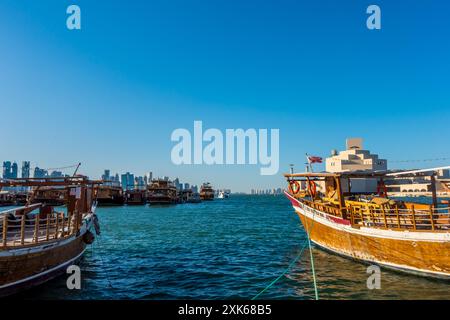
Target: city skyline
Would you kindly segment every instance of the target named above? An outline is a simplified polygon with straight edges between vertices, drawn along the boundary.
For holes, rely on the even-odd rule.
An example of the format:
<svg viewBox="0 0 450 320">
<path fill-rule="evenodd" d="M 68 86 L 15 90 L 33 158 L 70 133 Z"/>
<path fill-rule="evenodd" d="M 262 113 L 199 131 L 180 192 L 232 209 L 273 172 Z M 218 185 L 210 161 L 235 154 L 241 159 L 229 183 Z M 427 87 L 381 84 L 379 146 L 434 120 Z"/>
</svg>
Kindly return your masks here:
<svg viewBox="0 0 450 320">
<path fill-rule="evenodd" d="M 67 3 L 56 1 L 19 1 L 5 0 L 0 3 L 0 36 L 5 49 L 0 52 L 0 98 L 3 135 L 0 143 L 1 157 L 5 159 L 34 159 L 41 169 L 82 162 L 81 173 L 97 178 L 106 167 L 115 172 L 145 172 L 150 168 L 155 172 L 193 182 L 211 181 L 216 185 L 247 192 L 252 188 L 282 187 L 286 184 L 282 175 L 292 162 L 297 170 L 304 170 L 305 153 L 326 157 L 332 149 L 342 149 L 345 138 L 352 136 L 364 137 L 368 149 L 391 161 L 391 167 L 425 167 L 431 163 L 403 163 L 399 161 L 448 157 L 446 119 L 450 118 L 448 87 L 450 45 L 444 31 L 450 29 L 447 13 L 450 9 L 450 3 L 435 4 L 379 1 L 383 21 L 381 30 L 367 30 L 367 4 L 320 1 L 305 3 L 290 0 L 240 3 L 201 1 L 196 6 L 179 0 L 167 2 L 139 2 L 130 6 L 124 1 L 97 2 L 82 0 L 75 1 L 82 11 L 82 30 L 69 31 L 65 24 Z M 202 120 L 206 129 L 263 128 L 280 130 L 280 171 L 274 176 L 260 176 L 259 165 L 174 165 L 171 161 L 171 133 L 178 128 L 191 128 L 195 120 Z M 449 164 L 447 159 L 433 162 L 437 166 Z"/>
</svg>

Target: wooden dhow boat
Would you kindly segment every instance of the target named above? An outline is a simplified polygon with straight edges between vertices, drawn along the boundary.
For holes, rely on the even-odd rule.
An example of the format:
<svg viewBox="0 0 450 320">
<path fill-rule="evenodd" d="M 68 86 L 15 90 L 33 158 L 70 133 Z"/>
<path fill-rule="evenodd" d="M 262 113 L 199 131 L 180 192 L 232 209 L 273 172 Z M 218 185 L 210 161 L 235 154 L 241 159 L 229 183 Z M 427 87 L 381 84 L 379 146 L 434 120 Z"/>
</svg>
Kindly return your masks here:
<svg viewBox="0 0 450 320">
<path fill-rule="evenodd" d="M 95 188 L 97 182 L 88 180 L 84 175 L 67 178 L 37 178 L 0 180 L 0 187 L 12 187 L 25 186 L 34 188 L 34 192 L 26 205 L 1 212 L 0 219 L 0 296 L 10 295 L 17 292 L 43 283 L 61 274 L 66 272 L 67 267 L 74 264 L 82 257 L 87 245 L 93 242 L 95 237 L 91 230 L 95 229 L 96 233 L 99 234 L 99 227 L 96 215 Z M 41 187 L 64 187 L 67 191 L 66 211 L 58 212 L 51 206 L 40 203 L 30 204 L 33 196 Z"/>
<path fill-rule="evenodd" d="M 169 180 L 161 179 L 154 179 L 148 187 L 148 200 L 147 198 L 149 204 L 174 204 L 178 203 L 177 189 L 173 183 Z"/>
<path fill-rule="evenodd" d="M 200 196 L 201 200 L 207 201 L 210 200 L 214 200 L 215 192 L 210 183 L 207 182 L 202 185 L 200 191 Z"/>
<path fill-rule="evenodd" d="M 147 195 L 145 190 L 135 189 L 131 190 L 126 190 L 125 194 L 126 204 L 129 205 L 145 205 L 147 201 Z"/>
<path fill-rule="evenodd" d="M 97 200 L 98 206 L 120 206 L 125 204 L 125 198 L 123 190 L 119 183 L 114 181 L 103 181 L 101 185 L 98 186 L 96 191 L 97 193 Z"/>
<path fill-rule="evenodd" d="M 288 189 L 285 194 L 292 204 L 312 242 L 325 249 L 346 257 L 410 273 L 433 277 L 450 279 L 450 210 L 447 202 L 438 203 L 435 186 L 435 173 L 432 169 L 406 172 L 386 172 L 298 173 L 285 174 L 288 184 Z M 428 175 L 432 183 L 432 195 L 431 204 L 415 203 L 388 197 L 384 183 L 385 179 L 395 175 L 411 176 Z M 352 190 L 361 185 L 373 185 L 373 192 Z"/>
<path fill-rule="evenodd" d="M 55 206 L 61 206 L 65 204 L 67 200 L 66 198 L 68 189 L 64 186 L 58 186 L 56 187 L 46 186 L 44 187 L 35 187 L 36 191 L 33 196 L 33 200 L 32 203 L 41 203 L 46 205 Z"/>
</svg>

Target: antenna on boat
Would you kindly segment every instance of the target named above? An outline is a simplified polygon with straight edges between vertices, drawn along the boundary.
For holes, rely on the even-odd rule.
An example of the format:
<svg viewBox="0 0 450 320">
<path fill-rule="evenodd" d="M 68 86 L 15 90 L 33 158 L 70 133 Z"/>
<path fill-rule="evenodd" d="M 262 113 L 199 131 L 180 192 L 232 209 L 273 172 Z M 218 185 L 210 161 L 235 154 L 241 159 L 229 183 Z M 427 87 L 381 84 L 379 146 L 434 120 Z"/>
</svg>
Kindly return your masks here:
<svg viewBox="0 0 450 320">
<path fill-rule="evenodd" d="M 293 174 L 294 172 L 294 164 L 290 164 L 289 167 L 290 165 L 290 173 Z"/>
<path fill-rule="evenodd" d="M 80 166 L 81 166 L 81 162 L 79 162 L 78 165 L 77 165 L 75 170 L 73 174 L 73 177 L 75 177 Z"/>
</svg>

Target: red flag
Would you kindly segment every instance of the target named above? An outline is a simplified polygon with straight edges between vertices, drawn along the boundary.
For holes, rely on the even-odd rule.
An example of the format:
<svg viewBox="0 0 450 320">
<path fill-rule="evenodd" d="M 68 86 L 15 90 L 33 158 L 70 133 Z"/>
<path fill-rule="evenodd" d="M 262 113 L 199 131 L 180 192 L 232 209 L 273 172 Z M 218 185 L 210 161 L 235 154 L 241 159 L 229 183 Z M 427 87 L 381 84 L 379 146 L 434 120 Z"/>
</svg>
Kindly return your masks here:
<svg viewBox="0 0 450 320">
<path fill-rule="evenodd" d="M 308 156 L 308 159 L 309 163 L 322 163 L 323 160 L 322 157 L 314 156 Z"/>
</svg>

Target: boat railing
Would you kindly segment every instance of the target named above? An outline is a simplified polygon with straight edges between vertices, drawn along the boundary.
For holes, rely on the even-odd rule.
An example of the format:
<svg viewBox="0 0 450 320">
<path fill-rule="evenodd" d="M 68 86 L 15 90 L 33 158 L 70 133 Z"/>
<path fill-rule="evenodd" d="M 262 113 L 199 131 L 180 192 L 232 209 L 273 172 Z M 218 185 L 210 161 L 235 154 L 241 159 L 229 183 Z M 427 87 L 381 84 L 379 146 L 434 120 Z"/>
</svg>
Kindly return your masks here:
<svg viewBox="0 0 450 320">
<path fill-rule="evenodd" d="M 76 212 L 73 214 L 66 214 L 63 212 L 54 212 L 43 214 L 37 213 L 31 216 L 24 214 L 20 216 L 15 216 L 11 214 L 4 214 L 0 219 L 0 239 L 1 243 L 0 248 L 6 249 L 12 247 L 27 246 L 34 245 L 46 242 L 64 239 L 70 237 L 79 231 L 81 224 L 81 215 Z"/>
<path fill-rule="evenodd" d="M 389 206 L 385 205 L 375 206 L 356 206 L 352 205 L 347 207 L 347 211 L 352 225 L 357 227 L 362 226 L 387 229 L 398 230 L 427 231 L 446 231 L 450 230 L 450 207 L 441 207 L 435 208 L 431 205 L 423 206 L 425 205 L 410 205 L 406 208 L 397 206 Z"/>
<path fill-rule="evenodd" d="M 304 199 L 300 200 L 308 206 L 325 213 L 333 215 L 338 217 L 342 217 L 342 213 L 340 209 L 337 207 L 320 202 L 316 202 Z"/>
<path fill-rule="evenodd" d="M 352 226 L 357 227 L 363 226 L 367 227 L 397 230 L 426 231 L 450 231 L 450 207 L 439 207 L 435 208 L 431 205 L 415 204 L 408 204 L 402 207 L 397 205 L 380 205 L 374 204 L 348 205 L 342 209 L 332 203 L 313 201 L 305 199 L 300 199 L 304 204 L 312 208 L 330 215 L 350 220 Z"/>
</svg>

